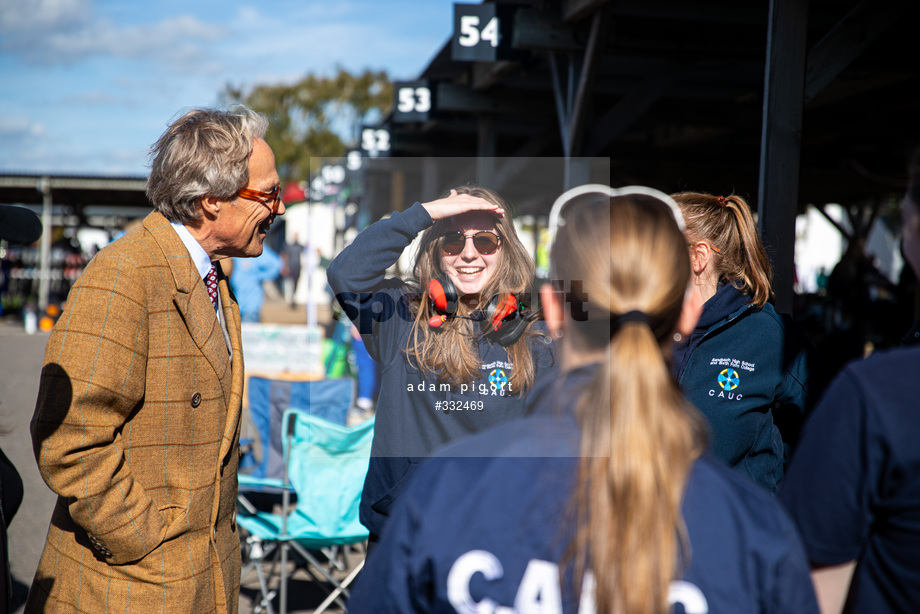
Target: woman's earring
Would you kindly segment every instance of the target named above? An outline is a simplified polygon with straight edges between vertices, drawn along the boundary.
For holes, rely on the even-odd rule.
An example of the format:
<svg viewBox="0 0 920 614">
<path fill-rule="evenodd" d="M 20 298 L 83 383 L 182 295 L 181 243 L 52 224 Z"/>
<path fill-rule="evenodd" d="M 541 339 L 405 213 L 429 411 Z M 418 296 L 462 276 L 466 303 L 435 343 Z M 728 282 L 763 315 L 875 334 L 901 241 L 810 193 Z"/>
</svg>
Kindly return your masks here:
<svg viewBox="0 0 920 614">
<path fill-rule="evenodd" d="M 678 343 L 682 340 L 682 336 L 679 332 L 675 332 L 673 336 L 673 340 Z"/>
<path fill-rule="evenodd" d="M 563 337 L 563 332 L 561 328 L 559 328 L 555 331 L 555 335 L 558 339 L 559 338 Z"/>
</svg>

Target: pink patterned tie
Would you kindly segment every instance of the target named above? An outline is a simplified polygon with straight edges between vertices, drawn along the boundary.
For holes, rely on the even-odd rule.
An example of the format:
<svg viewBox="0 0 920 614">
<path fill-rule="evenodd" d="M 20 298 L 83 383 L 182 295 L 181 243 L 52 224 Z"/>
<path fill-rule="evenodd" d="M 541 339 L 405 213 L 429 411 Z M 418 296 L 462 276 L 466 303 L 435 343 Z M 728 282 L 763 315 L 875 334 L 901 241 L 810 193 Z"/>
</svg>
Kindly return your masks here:
<svg viewBox="0 0 920 614">
<path fill-rule="evenodd" d="M 204 280 L 207 288 L 210 299 L 216 311 L 218 305 L 218 295 L 217 272 L 216 266 L 213 262 L 210 269 Z"/>
</svg>

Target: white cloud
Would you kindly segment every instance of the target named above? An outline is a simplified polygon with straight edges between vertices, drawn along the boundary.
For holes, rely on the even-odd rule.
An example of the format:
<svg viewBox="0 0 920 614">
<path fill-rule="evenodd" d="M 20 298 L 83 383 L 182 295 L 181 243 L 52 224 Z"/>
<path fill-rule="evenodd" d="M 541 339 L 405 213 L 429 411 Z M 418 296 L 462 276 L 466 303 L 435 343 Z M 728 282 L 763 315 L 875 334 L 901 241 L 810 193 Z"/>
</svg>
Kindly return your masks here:
<svg viewBox="0 0 920 614">
<path fill-rule="evenodd" d="M 40 137 L 45 134 L 45 128 L 43 124 L 25 118 L 9 117 L 0 117 L 0 140 L 8 144 L 14 143 L 18 140 L 30 138 Z"/>
<path fill-rule="evenodd" d="M 84 149 L 62 142 L 33 138 L 19 146 L 3 141 L 8 147 L 0 148 L 0 169 L 5 173 L 15 172 L 68 174 L 145 176 L 148 171 L 146 167 L 146 149 L 139 147 L 135 149 L 118 148 L 113 146 Z M 0 131 L 0 139 L 5 139 L 5 135 Z"/>
<path fill-rule="evenodd" d="M 369 9 L 366 3 L 340 1 L 333 3 L 304 3 L 280 15 L 275 12 L 268 14 L 251 7 L 242 8 L 228 26 L 240 33 L 237 48 L 241 71 L 234 75 L 233 82 L 253 84 L 295 82 L 308 73 L 331 75 L 339 66 L 351 71 L 387 69 L 392 78 L 415 78 L 449 35 L 448 14 L 442 27 L 421 28 L 408 36 L 404 28 L 386 27 L 379 19 L 380 8 Z M 264 44 L 269 32 L 276 32 L 269 45 Z M 398 11 L 401 4 L 397 3 L 391 10 Z M 408 15 L 403 21 L 412 21 Z"/>
<path fill-rule="evenodd" d="M 137 107 L 140 102 L 139 98 L 126 95 L 115 95 L 110 91 L 90 90 L 88 91 L 78 92 L 62 97 L 59 102 L 66 105 L 81 105 L 103 107 Z"/>
<path fill-rule="evenodd" d="M 31 35 L 45 31 L 62 31 L 83 26 L 87 21 L 91 6 L 90 0 L 0 0 L 0 35 L 27 38 Z"/>
<path fill-rule="evenodd" d="M 72 64 L 94 57 L 114 58 L 131 60 L 165 62 L 176 68 L 180 67 L 193 72 L 200 58 L 209 56 L 209 46 L 227 36 L 226 29 L 216 24 L 206 23 L 190 15 L 179 15 L 148 24 L 131 26 L 118 24 L 107 18 L 87 18 L 81 13 L 82 19 L 67 20 L 54 17 L 30 21 L 23 29 L 7 27 L 5 39 L 0 44 L 0 50 L 18 55 L 29 63 L 47 66 Z M 89 13 L 89 6 L 85 0 L 39 0 L 46 4 L 79 5 Z M 9 9 L 4 5 L 3 11 L 13 17 L 19 8 Z M 69 15 L 62 8 L 55 15 Z M 13 0 L 0 0 L 4 4 Z"/>
</svg>

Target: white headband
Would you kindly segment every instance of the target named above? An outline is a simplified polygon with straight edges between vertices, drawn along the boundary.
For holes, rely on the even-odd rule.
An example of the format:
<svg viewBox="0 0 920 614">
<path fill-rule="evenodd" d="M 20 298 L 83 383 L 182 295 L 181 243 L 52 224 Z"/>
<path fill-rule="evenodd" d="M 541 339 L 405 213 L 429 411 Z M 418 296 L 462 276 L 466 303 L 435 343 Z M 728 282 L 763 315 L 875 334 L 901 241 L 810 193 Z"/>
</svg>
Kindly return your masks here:
<svg viewBox="0 0 920 614">
<path fill-rule="evenodd" d="M 643 186 L 627 186 L 619 188 L 614 188 L 601 184 L 585 184 L 567 190 L 556 199 L 551 209 L 548 222 L 549 244 L 551 250 L 559 224 L 562 210 L 572 199 L 585 194 L 597 193 L 612 197 L 634 194 L 646 195 L 657 199 L 669 207 L 681 232 L 685 232 L 685 224 L 679 207 L 672 197 L 658 190 Z"/>
</svg>

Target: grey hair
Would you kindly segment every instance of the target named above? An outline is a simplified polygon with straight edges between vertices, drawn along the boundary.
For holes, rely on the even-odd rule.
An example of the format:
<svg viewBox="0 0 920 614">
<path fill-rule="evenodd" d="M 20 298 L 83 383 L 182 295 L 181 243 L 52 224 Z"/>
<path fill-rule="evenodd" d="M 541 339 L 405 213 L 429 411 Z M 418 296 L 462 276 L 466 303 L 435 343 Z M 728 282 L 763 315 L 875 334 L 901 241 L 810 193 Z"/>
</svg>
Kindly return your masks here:
<svg viewBox="0 0 920 614">
<path fill-rule="evenodd" d="M 186 223 L 201 216 L 199 202 L 202 197 L 209 196 L 224 200 L 232 200 L 240 189 L 246 186 L 249 180 L 249 162 L 254 140 L 264 138 L 268 125 L 268 118 L 242 105 L 237 105 L 228 110 L 208 109 L 195 109 L 187 112 L 173 122 L 150 149 L 151 169 L 146 188 L 146 193 L 154 208 L 172 222 Z"/>
</svg>

